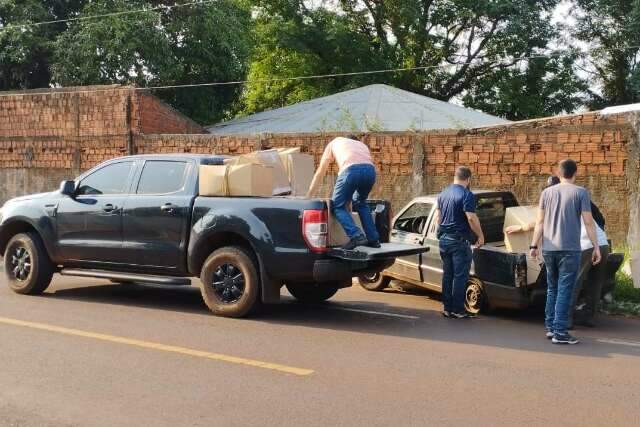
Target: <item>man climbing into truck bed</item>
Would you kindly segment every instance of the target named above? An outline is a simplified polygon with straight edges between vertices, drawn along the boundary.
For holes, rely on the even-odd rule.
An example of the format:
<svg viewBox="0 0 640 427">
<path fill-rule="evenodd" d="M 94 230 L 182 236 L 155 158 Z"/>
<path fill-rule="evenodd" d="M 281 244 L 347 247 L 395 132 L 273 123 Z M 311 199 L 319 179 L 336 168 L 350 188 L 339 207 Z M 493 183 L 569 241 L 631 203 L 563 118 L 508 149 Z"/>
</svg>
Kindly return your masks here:
<svg viewBox="0 0 640 427">
<path fill-rule="evenodd" d="M 376 179 L 376 172 L 368 147 L 351 134 L 346 137 L 339 137 L 334 139 L 326 147 L 319 165 L 311 184 L 307 196 L 312 197 L 329 167 L 331 161 L 335 160 L 339 169 L 339 174 L 336 181 L 332 198 L 332 212 L 345 231 L 350 240 L 344 245 L 343 249 L 351 250 L 359 246 L 380 247 L 380 239 L 366 201 Z M 364 234 L 356 225 L 347 207 L 350 200 L 354 211 L 358 212 L 364 230 Z"/>
</svg>

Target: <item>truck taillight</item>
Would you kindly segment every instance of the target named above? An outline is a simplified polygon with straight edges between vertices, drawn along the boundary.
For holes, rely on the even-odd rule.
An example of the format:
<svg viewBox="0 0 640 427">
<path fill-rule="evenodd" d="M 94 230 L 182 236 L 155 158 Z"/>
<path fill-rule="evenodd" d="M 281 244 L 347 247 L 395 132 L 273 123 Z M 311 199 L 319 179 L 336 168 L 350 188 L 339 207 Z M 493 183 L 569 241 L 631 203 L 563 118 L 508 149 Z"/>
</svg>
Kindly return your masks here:
<svg viewBox="0 0 640 427">
<path fill-rule="evenodd" d="M 303 212 L 302 227 L 302 231 L 303 237 L 307 245 L 312 252 L 318 253 L 327 252 L 328 222 L 328 215 L 327 210 L 306 210 Z"/>
</svg>

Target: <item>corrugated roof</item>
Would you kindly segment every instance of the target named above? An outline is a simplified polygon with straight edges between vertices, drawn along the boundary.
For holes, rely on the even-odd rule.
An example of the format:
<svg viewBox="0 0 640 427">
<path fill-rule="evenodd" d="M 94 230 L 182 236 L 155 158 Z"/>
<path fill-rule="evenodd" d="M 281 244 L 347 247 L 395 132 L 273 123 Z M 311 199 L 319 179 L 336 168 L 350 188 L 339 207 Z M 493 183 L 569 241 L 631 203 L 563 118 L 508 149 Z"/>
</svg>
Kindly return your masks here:
<svg viewBox="0 0 640 427">
<path fill-rule="evenodd" d="M 509 121 L 498 117 L 382 84 L 375 84 L 283 107 L 224 122 L 208 127 L 209 132 L 216 134 L 289 133 L 356 131 L 393 131 L 445 129 L 463 129 L 509 123 Z"/>
</svg>

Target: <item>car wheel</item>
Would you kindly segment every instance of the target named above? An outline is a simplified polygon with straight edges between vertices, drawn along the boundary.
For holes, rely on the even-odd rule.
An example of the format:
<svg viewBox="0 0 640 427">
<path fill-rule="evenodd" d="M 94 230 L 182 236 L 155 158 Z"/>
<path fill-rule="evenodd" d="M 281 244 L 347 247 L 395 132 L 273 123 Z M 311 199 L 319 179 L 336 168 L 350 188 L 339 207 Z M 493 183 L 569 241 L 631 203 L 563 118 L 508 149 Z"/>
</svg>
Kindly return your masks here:
<svg viewBox="0 0 640 427">
<path fill-rule="evenodd" d="M 42 241 L 37 233 L 30 232 L 18 234 L 11 239 L 8 244 L 4 256 L 4 267 L 9 287 L 16 293 L 33 295 L 40 294 L 45 291 L 51 282 L 54 271 L 54 266 L 50 259 Z"/>
<path fill-rule="evenodd" d="M 467 287 L 465 293 L 465 307 L 466 311 L 473 314 L 477 314 L 481 312 L 481 311 L 485 311 L 488 306 L 486 295 L 484 291 L 482 283 L 479 279 L 471 278 L 467 284 Z"/>
<path fill-rule="evenodd" d="M 314 303 L 326 301 L 335 295 L 340 287 L 337 285 L 330 283 L 288 283 L 286 286 L 289 293 L 301 302 L 310 303 Z"/>
<path fill-rule="evenodd" d="M 260 288 L 256 263 L 253 258 L 245 249 L 238 247 L 225 247 L 215 251 L 206 259 L 201 272 L 201 290 L 204 301 L 210 310 L 217 315 L 227 317 L 243 317 L 247 315 L 258 305 Z"/>
<path fill-rule="evenodd" d="M 378 272 L 379 273 L 373 273 L 362 275 L 358 277 L 358 282 L 360 286 L 367 290 L 372 291 L 380 291 L 388 287 L 391 281 L 391 278 L 382 274 Z"/>
</svg>

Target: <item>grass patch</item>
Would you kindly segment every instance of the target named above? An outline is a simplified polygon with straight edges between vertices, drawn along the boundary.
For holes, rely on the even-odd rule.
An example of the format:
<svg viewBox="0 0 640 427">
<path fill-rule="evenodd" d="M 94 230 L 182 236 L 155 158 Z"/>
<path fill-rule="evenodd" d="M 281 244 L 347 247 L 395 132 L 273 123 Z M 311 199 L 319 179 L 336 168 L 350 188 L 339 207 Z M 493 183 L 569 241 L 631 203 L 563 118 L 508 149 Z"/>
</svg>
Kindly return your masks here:
<svg viewBox="0 0 640 427">
<path fill-rule="evenodd" d="M 635 288 L 631 277 L 622 270 L 622 266 L 616 274 L 615 286 L 612 293 L 613 299 L 604 303 L 604 311 L 612 314 L 633 315 L 640 316 L 640 288 Z M 629 260 L 629 251 L 626 249 L 617 252 L 624 252 L 625 256 L 625 263 Z"/>
</svg>

